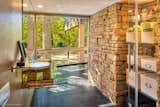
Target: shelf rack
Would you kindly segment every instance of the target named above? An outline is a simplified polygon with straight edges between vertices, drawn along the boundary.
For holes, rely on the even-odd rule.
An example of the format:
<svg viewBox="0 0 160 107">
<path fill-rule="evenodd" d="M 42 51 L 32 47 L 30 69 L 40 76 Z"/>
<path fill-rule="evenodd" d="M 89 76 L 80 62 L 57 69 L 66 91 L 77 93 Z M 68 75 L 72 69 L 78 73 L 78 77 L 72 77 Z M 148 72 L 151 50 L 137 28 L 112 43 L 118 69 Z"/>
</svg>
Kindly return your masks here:
<svg viewBox="0 0 160 107">
<path fill-rule="evenodd" d="M 138 53 L 139 45 L 157 46 L 159 46 L 160 48 L 160 44 L 158 43 L 151 44 L 149 43 L 142 43 L 138 42 L 138 31 L 137 29 L 135 36 L 136 34 L 135 38 L 136 36 L 136 42 L 132 43 L 134 42 L 127 42 L 128 46 L 128 71 L 126 72 L 130 72 L 132 68 L 134 72 L 135 70 L 135 87 L 129 86 L 128 84 L 128 106 L 131 107 L 139 107 L 138 102 L 139 102 L 138 95 L 140 93 L 147 97 L 148 98 L 153 100 L 154 102 L 155 100 L 156 106 L 154 107 L 160 107 L 160 98 L 157 99 L 157 100 L 140 91 L 138 88 L 138 72 L 139 70 L 143 70 L 142 68 L 138 67 L 138 60 L 137 60 L 139 55 Z M 136 21 L 133 21 L 129 20 L 129 26 L 132 25 L 139 25 L 140 22 L 144 22 L 144 20 L 139 21 L 138 17 L 139 13 L 138 15 L 139 10 L 138 5 L 139 5 L 137 1 L 138 0 L 135 0 L 134 7 L 135 5 L 134 10 L 134 15 L 137 16 L 135 20 Z M 130 101 L 131 101 L 131 97 L 130 97 L 131 92 L 131 88 L 134 89 L 135 93 L 134 98 L 135 96 L 134 106 L 132 105 Z M 160 11 L 158 11 L 158 7 L 160 8 L 160 4 L 159 0 L 155 0 L 157 7 L 157 12 L 159 12 L 160 15 Z M 133 55 L 134 59 L 134 64 L 135 65 L 131 66 L 131 55 Z M 159 80 L 157 78 L 158 88 L 160 83 L 160 77 L 159 78 L 158 76 Z M 152 73 L 156 73 L 159 77 L 160 75 L 159 72 L 154 72 Z M 157 93 L 159 93 L 160 93 L 160 92 L 159 87 L 158 89 Z M 159 24 L 157 20 L 157 25 L 158 23 L 160 27 L 160 22 Z M 130 3 L 130 0 L 128 0 L 128 3 Z M 151 72 L 153 71 L 149 71 L 147 72 Z M 159 97 L 160 94 L 158 94 Z M 152 22 L 152 17 L 151 20 Z M 158 21 L 158 18 L 157 19 Z M 146 20 L 145 21 L 146 23 Z"/>
<path fill-rule="evenodd" d="M 129 43 L 128 46 L 128 57 L 129 55 L 128 60 L 128 71 L 126 72 L 130 72 L 132 68 L 135 73 L 135 81 L 138 81 L 138 72 L 139 70 L 143 70 L 144 72 L 144 69 L 143 69 L 139 67 L 137 67 L 138 69 L 137 73 L 136 70 L 136 66 L 135 68 L 136 58 L 137 60 L 136 55 L 135 49 L 136 47 L 134 43 Z M 133 88 L 135 91 L 135 107 L 139 107 L 138 102 L 138 94 L 140 93 L 149 98 L 155 101 L 156 103 L 157 100 L 140 91 L 138 88 L 139 84 L 139 82 L 134 82 L 136 83 L 134 88 L 132 85 L 131 87 L 128 83 L 128 105 L 129 107 L 133 107 L 131 103 L 129 102 L 131 101 L 130 94 L 130 88 Z M 135 56 L 134 57 L 134 65 L 131 65 L 131 55 Z M 146 73 L 155 73 L 157 72 L 153 72 L 151 71 L 146 70 L 145 69 Z M 131 52 L 132 50 L 133 54 Z M 153 45 L 152 43 L 151 45 Z M 157 107 L 159 107 L 158 105 Z"/>
</svg>

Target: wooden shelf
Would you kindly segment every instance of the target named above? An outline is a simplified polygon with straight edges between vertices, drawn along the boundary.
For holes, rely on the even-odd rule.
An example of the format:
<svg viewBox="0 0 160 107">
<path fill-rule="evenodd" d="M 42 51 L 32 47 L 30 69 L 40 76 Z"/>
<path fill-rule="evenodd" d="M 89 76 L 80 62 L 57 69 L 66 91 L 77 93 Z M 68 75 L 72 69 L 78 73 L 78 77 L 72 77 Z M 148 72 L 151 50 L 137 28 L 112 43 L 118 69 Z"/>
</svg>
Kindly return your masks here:
<svg viewBox="0 0 160 107">
<path fill-rule="evenodd" d="M 138 44 L 145 45 L 158 45 L 158 43 L 146 43 L 138 42 Z M 125 43 L 131 44 L 135 44 L 137 42 L 127 42 Z"/>
<path fill-rule="evenodd" d="M 41 80 L 39 81 L 33 81 L 23 82 L 22 84 L 22 88 L 27 88 L 36 87 L 40 87 L 44 86 L 53 85 L 54 83 L 54 81 L 52 80 Z"/>
</svg>

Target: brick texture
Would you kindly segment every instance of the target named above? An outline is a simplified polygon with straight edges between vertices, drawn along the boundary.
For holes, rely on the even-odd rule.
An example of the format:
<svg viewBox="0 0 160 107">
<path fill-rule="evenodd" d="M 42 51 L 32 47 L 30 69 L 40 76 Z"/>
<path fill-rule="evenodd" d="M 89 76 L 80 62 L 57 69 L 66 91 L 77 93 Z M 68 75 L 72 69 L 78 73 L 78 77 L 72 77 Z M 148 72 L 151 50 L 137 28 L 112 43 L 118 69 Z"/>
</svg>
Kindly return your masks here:
<svg viewBox="0 0 160 107">
<path fill-rule="evenodd" d="M 90 25 L 91 29 L 91 33 L 89 43 L 90 43 L 89 50 L 89 58 L 90 66 L 89 73 L 96 85 L 104 94 L 105 95 L 110 98 L 111 101 L 119 107 L 124 105 L 126 93 L 127 91 L 126 78 L 126 74 L 125 70 L 127 66 L 127 58 L 126 56 L 128 51 L 126 50 L 128 49 L 126 41 L 126 33 L 128 22 L 128 8 L 127 4 L 117 3 L 106 8 L 92 16 L 91 19 Z"/>
</svg>

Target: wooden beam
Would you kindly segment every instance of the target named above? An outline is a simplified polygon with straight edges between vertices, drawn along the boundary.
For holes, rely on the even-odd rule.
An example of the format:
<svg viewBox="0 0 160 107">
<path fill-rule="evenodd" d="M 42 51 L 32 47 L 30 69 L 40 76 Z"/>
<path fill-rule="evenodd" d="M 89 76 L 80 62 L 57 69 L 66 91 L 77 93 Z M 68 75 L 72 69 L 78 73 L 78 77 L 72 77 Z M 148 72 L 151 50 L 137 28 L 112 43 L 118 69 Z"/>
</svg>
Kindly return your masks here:
<svg viewBox="0 0 160 107">
<path fill-rule="evenodd" d="M 52 39 L 51 26 L 51 17 L 49 16 L 43 16 L 43 26 L 42 33 L 43 31 L 42 36 L 43 39 L 42 40 L 42 45 L 43 49 L 48 49 L 52 48 Z"/>
<path fill-rule="evenodd" d="M 84 23 L 80 22 L 79 21 L 78 35 L 78 48 L 83 48 L 84 46 Z M 85 52 L 84 51 L 80 51 L 78 54 L 78 58 L 79 62 L 84 62 L 84 54 Z"/>
<path fill-rule="evenodd" d="M 34 15 L 34 56 L 36 59 L 37 47 L 37 26 L 36 19 L 36 15 Z"/>
<path fill-rule="evenodd" d="M 87 51 L 87 48 L 85 47 L 81 48 L 59 48 L 45 49 L 37 49 L 37 53 L 40 54 L 53 53 L 60 53 L 69 51 L 70 52 L 76 52 L 83 51 Z"/>
<path fill-rule="evenodd" d="M 33 15 L 29 15 L 28 18 L 28 22 L 27 20 L 28 26 L 27 31 L 28 29 L 28 33 L 27 37 L 28 35 L 27 40 L 27 49 L 33 51 L 34 49 L 34 37 L 33 39 L 34 35 L 34 17 L 33 19 L 34 16 Z"/>
<path fill-rule="evenodd" d="M 29 14 L 40 15 L 53 16 L 62 16 L 67 17 L 65 16 L 72 17 L 85 18 L 90 18 L 90 15 L 86 15 L 74 14 L 63 14 L 55 13 L 51 13 L 37 12 L 32 12 L 24 11 L 23 14 Z"/>
</svg>

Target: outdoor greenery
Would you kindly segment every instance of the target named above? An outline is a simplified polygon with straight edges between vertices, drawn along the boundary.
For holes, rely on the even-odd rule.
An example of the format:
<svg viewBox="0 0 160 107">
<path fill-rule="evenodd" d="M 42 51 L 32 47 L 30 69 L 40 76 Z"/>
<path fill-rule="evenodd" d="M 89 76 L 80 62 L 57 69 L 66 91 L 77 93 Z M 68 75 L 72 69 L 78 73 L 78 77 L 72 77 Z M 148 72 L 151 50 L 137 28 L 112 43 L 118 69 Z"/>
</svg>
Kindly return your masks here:
<svg viewBox="0 0 160 107">
<path fill-rule="evenodd" d="M 28 31 L 28 16 L 26 14 L 23 18 L 23 37 L 22 38 L 25 43 L 27 41 Z"/>
<path fill-rule="evenodd" d="M 64 20 L 65 21 L 63 17 L 52 17 L 52 26 L 51 24 L 52 28 L 52 32 L 53 44 L 54 47 L 69 47 L 67 46 L 73 47 L 77 47 L 78 43 L 77 39 L 78 37 L 78 27 L 73 28 L 69 30 L 65 31 L 65 24 Z"/>
<path fill-rule="evenodd" d="M 65 31 L 65 21 L 64 17 L 60 17 L 55 16 L 51 17 L 51 29 L 52 43 L 53 47 L 77 47 L 78 45 L 78 26 L 76 26 L 70 29 Z M 42 33 L 43 25 L 42 27 L 43 21 L 43 17 L 41 16 L 37 16 L 37 23 L 36 21 L 37 27 L 37 46 L 38 48 L 42 48 Z M 28 17 L 29 17 L 28 15 L 24 15 L 23 20 L 23 40 L 26 44 L 27 43 L 28 31 Z M 88 29 L 88 24 L 86 21 L 85 26 L 85 46 L 87 46 Z"/>
<path fill-rule="evenodd" d="M 36 25 L 37 28 L 37 46 L 38 48 L 42 48 L 42 28 L 43 20 L 41 16 L 37 17 L 36 21 L 37 19 L 37 24 L 36 22 L 37 26 Z"/>
</svg>

